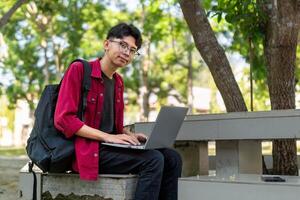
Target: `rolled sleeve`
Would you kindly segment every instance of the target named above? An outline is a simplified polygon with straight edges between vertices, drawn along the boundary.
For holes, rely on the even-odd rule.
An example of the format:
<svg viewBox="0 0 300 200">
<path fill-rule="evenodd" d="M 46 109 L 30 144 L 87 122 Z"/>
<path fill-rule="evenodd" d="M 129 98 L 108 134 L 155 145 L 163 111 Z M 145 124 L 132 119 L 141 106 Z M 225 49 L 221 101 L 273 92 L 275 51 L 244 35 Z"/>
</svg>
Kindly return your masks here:
<svg viewBox="0 0 300 200">
<path fill-rule="evenodd" d="M 66 72 L 62 81 L 59 93 L 55 111 L 54 120 L 54 124 L 57 129 L 64 133 L 67 138 L 71 137 L 85 124 L 77 117 L 79 103 L 81 98 L 81 87 L 83 76 L 83 66 L 81 62 L 73 62 L 70 66 Z"/>
</svg>

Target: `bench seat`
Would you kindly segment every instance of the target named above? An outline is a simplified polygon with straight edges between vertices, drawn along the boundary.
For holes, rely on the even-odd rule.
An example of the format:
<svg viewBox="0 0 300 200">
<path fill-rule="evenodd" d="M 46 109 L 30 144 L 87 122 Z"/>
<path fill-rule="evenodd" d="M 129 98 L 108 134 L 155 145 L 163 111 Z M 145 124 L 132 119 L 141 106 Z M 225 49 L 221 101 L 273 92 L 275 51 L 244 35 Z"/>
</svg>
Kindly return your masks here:
<svg viewBox="0 0 300 200">
<path fill-rule="evenodd" d="M 295 199 L 299 199 L 300 193 L 300 176 L 282 176 L 287 182 L 265 182 L 261 180 L 261 175 L 253 174 L 240 174 L 233 176 L 228 177 L 206 176 L 198 176 L 182 178 L 179 179 L 179 200 L 189 199 L 193 199 L 193 197 L 197 197 L 197 199 L 211 199 L 234 200 L 241 200 L 239 199 L 248 200 L 267 200 L 265 199 L 280 200 L 286 199 L 288 200 Z"/>
<path fill-rule="evenodd" d="M 108 199 L 115 200 L 128 200 L 133 199 L 137 181 L 137 175 L 125 175 L 107 174 L 99 175 L 98 181 L 84 181 L 80 180 L 78 174 L 73 174 L 63 173 L 59 174 L 51 173 L 43 173 L 37 168 L 33 168 L 37 175 L 37 189 L 38 199 L 49 200 L 57 198 L 62 199 L 73 199 L 96 200 Z M 33 191 L 33 174 L 28 172 L 28 163 L 20 171 L 20 180 L 19 184 L 20 188 L 20 200 L 31 200 Z"/>
</svg>

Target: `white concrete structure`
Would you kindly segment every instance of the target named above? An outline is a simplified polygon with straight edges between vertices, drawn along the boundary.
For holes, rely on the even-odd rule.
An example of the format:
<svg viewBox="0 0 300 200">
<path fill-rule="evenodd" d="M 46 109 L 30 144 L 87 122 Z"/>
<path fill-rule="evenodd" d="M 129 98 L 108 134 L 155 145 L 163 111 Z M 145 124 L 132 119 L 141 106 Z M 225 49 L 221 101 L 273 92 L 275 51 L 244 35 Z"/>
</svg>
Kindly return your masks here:
<svg viewBox="0 0 300 200">
<path fill-rule="evenodd" d="M 300 178 L 291 176 L 282 176 L 287 182 L 266 182 L 262 181 L 260 175 L 250 174 L 241 174 L 233 177 L 225 178 L 203 176 L 183 178 L 179 179 L 179 200 L 224 200 L 264 200 L 268 199 L 273 200 L 294 200 L 299 199 L 300 195 Z"/>
<path fill-rule="evenodd" d="M 84 181 L 80 180 L 78 174 L 54 174 L 42 173 L 37 167 L 35 169 L 37 176 L 37 190 L 38 200 L 40 200 L 47 196 L 49 199 L 50 195 L 53 199 L 59 195 L 71 198 L 70 196 L 82 197 L 82 199 L 86 199 L 87 196 L 93 197 L 96 196 L 100 198 L 106 199 L 121 200 L 133 200 L 137 181 L 136 175 L 99 175 L 98 181 Z M 33 174 L 28 172 L 28 165 L 26 164 L 20 171 L 19 187 L 20 189 L 20 200 L 32 200 L 33 188 Z"/>
<path fill-rule="evenodd" d="M 0 146 L 9 146 L 13 145 L 13 134 L 8 128 L 8 122 L 7 118 L 3 117 L 0 117 Z"/>
<path fill-rule="evenodd" d="M 29 106 L 26 101 L 22 101 L 20 99 L 17 103 L 17 106 L 15 112 L 14 131 L 13 138 L 13 142 L 14 146 L 20 146 L 24 145 L 27 140 L 27 139 L 29 136 L 30 131 L 31 127 L 30 128 L 31 121 L 29 113 L 30 113 L 29 108 Z"/>
</svg>

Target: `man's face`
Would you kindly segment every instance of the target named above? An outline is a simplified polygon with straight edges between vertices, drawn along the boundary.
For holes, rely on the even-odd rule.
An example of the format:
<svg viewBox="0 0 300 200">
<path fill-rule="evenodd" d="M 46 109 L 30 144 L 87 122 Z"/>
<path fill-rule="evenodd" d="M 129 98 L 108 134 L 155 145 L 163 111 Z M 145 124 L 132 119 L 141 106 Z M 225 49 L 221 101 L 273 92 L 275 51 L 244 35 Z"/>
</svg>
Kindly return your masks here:
<svg viewBox="0 0 300 200">
<path fill-rule="evenodd" d="M 121 39 L 117 38 L 107 39 L 104 44 L 106 50 L 106 54 L 114 65 L 118 67 L 123 67 L 131 63 L 134 58 L 137 51 L 137 46 L 135 45 L 135 41 L 134 37 L 130 36 L 126 36 Z"/>
</svg>

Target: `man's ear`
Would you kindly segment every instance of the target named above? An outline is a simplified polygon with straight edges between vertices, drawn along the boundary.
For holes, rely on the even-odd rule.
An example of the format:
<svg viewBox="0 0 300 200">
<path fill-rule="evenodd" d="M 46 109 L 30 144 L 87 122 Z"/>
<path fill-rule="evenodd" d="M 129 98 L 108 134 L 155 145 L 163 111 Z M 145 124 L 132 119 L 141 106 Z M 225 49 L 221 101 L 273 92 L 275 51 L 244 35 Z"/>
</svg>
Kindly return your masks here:
<svg viewBox="0 0 300 200">
<path fill-rule="evenodd" d="M 109 40 L 107 38 L 103 43 L 104 50 L 107 51 L 108 49 L 109 44 Z"/>
</svg>

